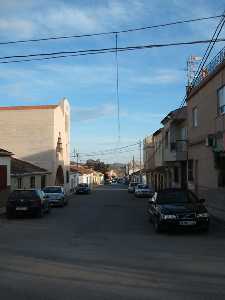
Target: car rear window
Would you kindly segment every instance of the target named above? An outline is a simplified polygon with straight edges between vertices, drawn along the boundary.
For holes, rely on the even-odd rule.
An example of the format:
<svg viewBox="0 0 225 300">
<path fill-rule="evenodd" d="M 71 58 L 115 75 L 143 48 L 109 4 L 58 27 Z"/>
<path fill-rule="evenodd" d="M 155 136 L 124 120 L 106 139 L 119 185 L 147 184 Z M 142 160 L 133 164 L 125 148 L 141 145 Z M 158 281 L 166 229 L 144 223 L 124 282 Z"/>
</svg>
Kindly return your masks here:
<svg viewBox="0 0 225 300">
<path fill-rule="evenodd" d="M 34 190 L 30 190 L 24 191 L 26 190 L 21 191 L 17 190 L 18 191 L 13 191 L 10 196 L 12 198 L 29 198 L 38 197 L 38 195 L 36 191 Z"/>
<path fill-rule="evenodd" d="M 82 187 L 88 187 L 88 184 L 80 184 L 77 186 Z"/>
<path fill-rule="evenodd" d="M 46 193 L 61 193 L 62 191 L 63 190 L 59 187 L 46 187 L 48 188 L 44 188 L 43 191 Z"/>
</svg>

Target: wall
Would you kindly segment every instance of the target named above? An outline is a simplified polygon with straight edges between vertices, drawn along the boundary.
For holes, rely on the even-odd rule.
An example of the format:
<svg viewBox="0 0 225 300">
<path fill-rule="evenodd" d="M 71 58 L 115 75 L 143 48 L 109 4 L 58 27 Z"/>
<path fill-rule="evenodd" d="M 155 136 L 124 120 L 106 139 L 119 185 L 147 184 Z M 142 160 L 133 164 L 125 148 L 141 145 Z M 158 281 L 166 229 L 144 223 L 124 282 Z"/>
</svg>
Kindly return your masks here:
<svg viewBox="0 0 225 300">
<path fill-rule="evenodd" d="M 19 189 L 18 188 L 18 177 L 21 177 L 22 179 L 22 188 L 24 189 L 28 189 L 32 188 L 30 186 L 30 181 L 31 175 L 26 175 L 28 176 L 12 176 L 11 179 L 11 190 Z M 35 188 L 37 188 L 41 189 L 41 175 L 32 175 L 35 176 Z"/>
<path fill-rule="evenodd" d="M 207 83 L 199 89 L 195 89 L 193 95 L 189 96 L 188 105 L 188 122 L 189 144 L 189 159 L 194 159 L 194 173 L 193 171 L 194 178 L 193 182 L 189 182 L 189 187 L 195 190 L 199 195 L 201 197 L 205 198 L 208 207 L 211 213 L 212 213 L 216 216 L 225 220 L 225 189 L 218 187 L 218 173 L 214 163 L 214 154 L 212 148 L 206 146 L 205 141 L 208 134 L 213 134 L 217 132 L 218 104 L 217 90 L 225 84 L 225 70 L 223 65 L 219 72 L 212 77 L 208 79 Z M 198 126 L 195 129 L 192 125 L 192 111 L 196 106 L 198 110 L 197 118 L 198 122 Z"/>
<path fill-rule="evenodd" d="M 51 133 L 53 128 L 53 109 L 27 109 L 25 110 L 0 110 L 0 129 L 1 143 L 5 148 L 14 153 L 16 157 L 37 165 L 46 169 L 51 170 L 53 166 L 52 154 L 53 148 L 53 137 Z"/>
</svg>

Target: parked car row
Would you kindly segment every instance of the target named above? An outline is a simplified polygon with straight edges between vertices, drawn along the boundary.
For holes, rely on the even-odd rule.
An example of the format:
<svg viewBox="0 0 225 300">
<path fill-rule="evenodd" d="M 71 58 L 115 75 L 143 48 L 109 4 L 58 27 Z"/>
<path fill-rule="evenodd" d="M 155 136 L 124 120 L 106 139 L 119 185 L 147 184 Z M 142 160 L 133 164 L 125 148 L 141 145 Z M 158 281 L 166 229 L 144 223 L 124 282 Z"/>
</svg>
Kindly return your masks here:
<svg viewBox="0 0 225 300">
<path fill-rule="evenodd" d="M 134 193 L 135 197 L 139 197 L 146 198 L 152 197 L 154 194 L 154 192 L 152 188 L 146 184 L 137 183 L 135 182 L 131 182 L 128 187 L 128 192 L 130 193 Z"/>
<path fill-rule="evenodd" d="M 49 186 L 42 190 L 38 189 L 18 189 L 11 192 L 8 198 L 6 206 L 6 213 L 8 218 L 14 217 L 18 214 L 29 214 L 38 217 L 42 217 L 46 213 L 50 213 L 52 206 L 60 206 L 62 207 L 68 204 L 68 199 L 65 194 L 63 187 L 59 186 Z"/>
<path fill-rule="evenodd" d="M 210 222 L 210 217 L 207 209 L 204 204 L 205 200 L 198 198 L 196 194 L 190 190 L 184 189 L 173 188 L 165 189 L 159 192 L 155 192 L 150 188 L 146 185 L 134 182 L 129 183 L 128 192 L 133 193 L 137 197 L 144 197 L 148 198 L 147 205 L 147 212 L 149 220 L 153 225 L 156 232 L 168 231 L 172 229 L 176 229 L 178 228 L 183 229 L 187 228 L 192 229 L 197 229 L 206 232 L 209 230 Z"/>
</svg>

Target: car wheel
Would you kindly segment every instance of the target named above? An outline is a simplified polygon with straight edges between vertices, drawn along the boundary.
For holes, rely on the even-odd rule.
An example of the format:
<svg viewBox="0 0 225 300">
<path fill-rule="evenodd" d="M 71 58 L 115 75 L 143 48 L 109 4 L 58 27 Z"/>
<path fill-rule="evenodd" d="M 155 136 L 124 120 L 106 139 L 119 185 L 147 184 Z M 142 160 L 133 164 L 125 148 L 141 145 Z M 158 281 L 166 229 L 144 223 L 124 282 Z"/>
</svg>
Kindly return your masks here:
<svg viewBox="0 0 225 300">
<path fill-rule="evenodd" d="M 49 214 L 50 212 L 51 214 L 51 207 L 49 203 L 47 211 L 45 212 Z"/>
<path fill-rule="evenodd" d="M 36 215 L 37 218 L 41 218 L 45 215 L 44 214 L 43 208 L 41 208 L 37 210 Z"/>
<path fill-rule="evenodd" d="M 6 212 L 6 215 L 7 219 L 12 219 L 14 216 L 15 215 L 10 212 Z"/>
</svg>

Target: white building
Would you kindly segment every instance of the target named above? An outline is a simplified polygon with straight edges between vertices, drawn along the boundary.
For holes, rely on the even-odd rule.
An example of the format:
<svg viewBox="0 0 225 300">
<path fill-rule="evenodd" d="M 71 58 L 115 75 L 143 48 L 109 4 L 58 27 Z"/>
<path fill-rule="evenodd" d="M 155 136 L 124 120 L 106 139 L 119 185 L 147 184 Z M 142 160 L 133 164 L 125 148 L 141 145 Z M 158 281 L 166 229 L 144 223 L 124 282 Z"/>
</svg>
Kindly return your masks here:
<svg viewBox="0 0 225 300">
<path fill-rule="evenodd" d="M 21 159 L 45 169 L 50 173 L 47 177 L 47 185 L 63 185 L 66 191 L 69 191 L 70 186 L 69 182 L 70 146 L 70 107 L 69 102 L 64 98 L 59 104 L 55 105 L 25 106 L 0 107 L 0 128 L 1 144 L 6 148 L 15 153 L 17 158 Z"/>
</svg>

